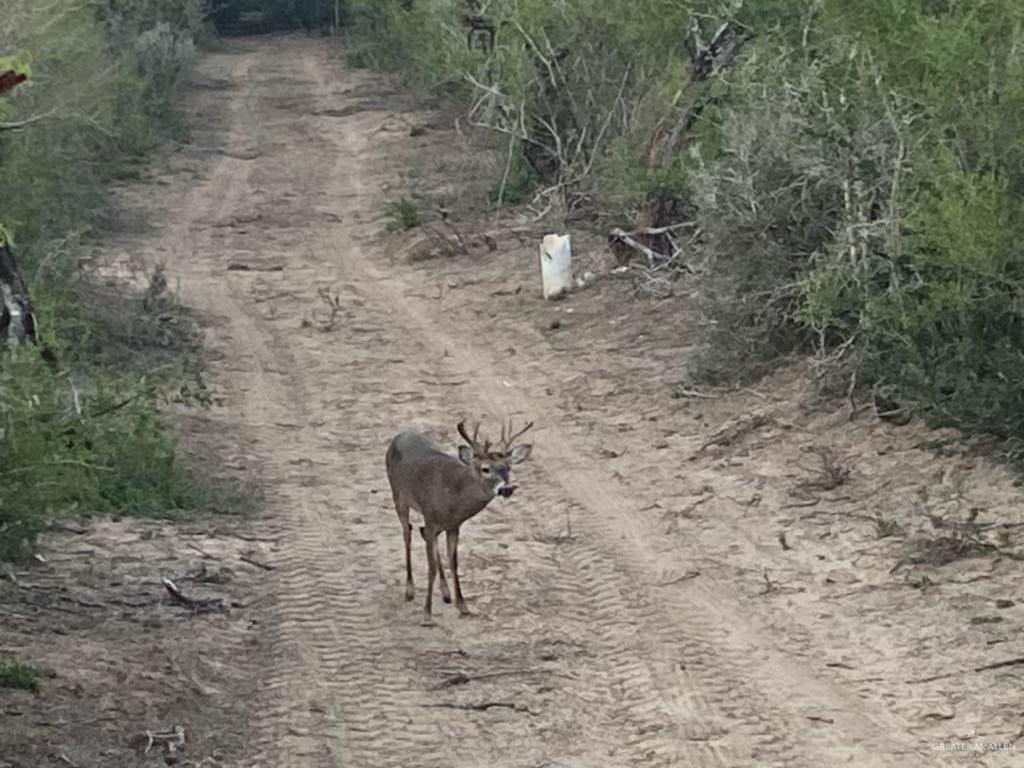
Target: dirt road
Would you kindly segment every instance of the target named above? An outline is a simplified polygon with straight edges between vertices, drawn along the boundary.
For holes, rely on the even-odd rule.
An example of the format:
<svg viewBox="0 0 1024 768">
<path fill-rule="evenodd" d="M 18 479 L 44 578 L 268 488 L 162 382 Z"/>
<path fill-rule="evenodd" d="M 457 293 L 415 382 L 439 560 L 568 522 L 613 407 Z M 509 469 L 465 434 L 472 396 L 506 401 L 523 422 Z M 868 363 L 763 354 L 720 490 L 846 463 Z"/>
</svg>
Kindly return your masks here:
<svg viewBox="0 0 1024 768">
<path fill-rule="evenodd" d="M 628 301 L 626 288 L 609 283 L 556 308 L 537 298 L 534 243 L 417 266 L 397 261 L 381 215 L 404 162 L 454 151 L 454 134 L 440 129 L 412 138 L 407 125 L 422 116 L 377 75 L 349 70 L 326 43 L 288 36 L 252 41 L 204 59 L 190 159 L 201 158 L 199 179 L 172 176 L 152 202 L 164 226 L 141 243 L 147 258 L 164 260 L 186 303 L 204 318 L 215 386 L 228 400 L 219 417 L 240 432 L 246 464 L 268 490 L 267 524 L 280 532 L 260 636 L 260 686 L 245 764 L 276 768 L 420 766 L 872 766 L 946 764 L 933 745 L 977 727 L 993 740 L 1014 735 L 1013 679 L 971 671 L 998 629 L 1000 658 L 1021 655 L 1018 606 L 1005 611 L 993 628 L 948 619 L 961 598 L 990 613 L 989 596 L 1013 589 L 1011 563 L 983 558 L 987 583 L 923 593 L 887 574 L 900 549 L 873 532 L 870 515 L 907 515 L 906 499 L 961 459 L 922 454 L 886 425 L 836 426 L 764 392 L 726 402 L 668 399 L 685 353 L 685 329 L 664 327 L 678 303 L 657 307 Z M 413 550 L 418 599 L 403 601 L 402 539 L 384 477 L 384 450 L 395 431 L 414 425 L 452 447 L 461 416 L 535 419 L 533 459 L 519 471 L 520 492 L 496 503 L 462 530 L 463 586 L 476 617 L 460 620 L 452 607 L 435 602 L 436 628 L 419 625 L 426 568 L 419 548 Z M 858 468 L 841 493 L 818 493 L 820 506 L 785 504 L 802 448 L 829 433 Z M 740 407 L 759 408 L 764 420 L 699 450 Z M 990 508 L 1011 509 L 1020 499 L 999 470 L 987 469 L 973 483 L 999 487 Z M 334 290 L 342 307 L 333 330 L 323 331 L 319 287 Z M 884 443 L 901 455 L 902 470 L 874 449 Z M 827 506 L 836 516 L 810 519 Z M 1011 756 L 985 756 L 991 766 Z"/>
</svg>

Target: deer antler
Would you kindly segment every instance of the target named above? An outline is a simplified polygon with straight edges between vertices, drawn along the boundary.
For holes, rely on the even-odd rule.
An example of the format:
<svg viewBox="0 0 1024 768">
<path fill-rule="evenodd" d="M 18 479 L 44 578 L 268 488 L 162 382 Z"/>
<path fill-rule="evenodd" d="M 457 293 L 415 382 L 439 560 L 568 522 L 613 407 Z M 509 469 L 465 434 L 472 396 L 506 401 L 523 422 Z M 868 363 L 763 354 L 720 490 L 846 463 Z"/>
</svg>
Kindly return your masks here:
<svg viewBox="0 0 1024 768">
<path fill-rule="evenodd" d="M 485 456 L 488 445 L 486 439 L 483 448 L 477 441 L 480 426 L 479 423 L 475 426 L 472 438 L 469 436 L 465 427 L 465 422 L 463 419 L 457 426 L 457 430 L 462 437 L 478 456 Z"/>
<path fill-rule="evenodd" d="M 489 456 L 492 444 L 490 440 L 485 438 L 481 444 L 478 439 L 480 424 L 476 424 L 472 437 L 468 433 L 465 426 L 465 421 L 461 421 L 457 426 L 457 431 L 478 456 L 484 457 Z M 512 447 L 513 442 L 533 426 L 533 422 L 528 422 L 521 430 L 513 433 L 513 425 L 511 418 L 507 424 L 502 423 L 500 439 L 495 445 L 500 446 L 502 454 L 508 454 Z"/>
<path fill-rule="evenodd" d="M 512 434 L 513 424 L 511 418 L 508 423 L 507 431 L 504 424 L 502 425 L 501 440 L 503 450 L 506 454 L 511 450 L 512 444 L 515 440 L 526 432 L 534 425 L 533 421 L 528 422 L 522 429 Z M 506 437 L 506 432 L 508 433 Z"/>
</svg>

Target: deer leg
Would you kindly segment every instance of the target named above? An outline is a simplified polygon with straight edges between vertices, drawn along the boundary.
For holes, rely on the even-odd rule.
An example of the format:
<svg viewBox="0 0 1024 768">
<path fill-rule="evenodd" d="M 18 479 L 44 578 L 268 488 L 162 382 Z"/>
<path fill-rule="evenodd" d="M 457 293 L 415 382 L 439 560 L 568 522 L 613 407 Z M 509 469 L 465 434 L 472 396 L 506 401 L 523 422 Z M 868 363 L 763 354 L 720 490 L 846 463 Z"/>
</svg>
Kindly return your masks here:
<svg viewBox="0 0 1024 768">
<path fill-rule="evenodd" d="M 409 507 L 402 508 L 396 505 L 402 529 L 405 553 L 406 574 L 405 601 L 411 601 L 414 596 L 414 589 L 411 560 L 411 549 L 412 527 L 409 521 Z"/>
<path fill-rule="evenodd" d="M 421 533 L 424 539 L 427 559 L 428 563 L 428 587 L 424 606 L 423 623 L 426 627 L 433 624 L 431 617 L 432 611 L 432 598 L 434 585 L 437 569 L 437 532 L 433 530 L 429 530 L 425 528 L 421 528 Z"/>
<path fill-rule="evenodd" d="M 443 602 L 449 605 L 452 601 L 451 594 L 448 583 L 446 579 L 439 551 L 440 541 L 440 535 L 435 540 L 435 557 L 437 564 L 440 588 Z M 453 579 L 456 578 L 453 571 Z"/>
<path fill-rule="evenodd" d="M 439 586 L 443 602 L 447 603 L 451 603 L 451 595 L 444 571 L 441 559 L 439 553 L 439 541 L 435 538 L 435 559 L 437 566 L 437 571 L 439 578 Z M 421 536 L 426 540 L 425 526 L 420 527 Z"/>
<path fill-rule="evenodd" d="M 456 606 L 461 616 L 467 616 L 472 614 L 466 605 L 461 590 L 458 573 L 457 550 L 459 535 L 459 529 L 447 531 L 446 538 L 448 559 L 455 591 Z"/>
</svg>

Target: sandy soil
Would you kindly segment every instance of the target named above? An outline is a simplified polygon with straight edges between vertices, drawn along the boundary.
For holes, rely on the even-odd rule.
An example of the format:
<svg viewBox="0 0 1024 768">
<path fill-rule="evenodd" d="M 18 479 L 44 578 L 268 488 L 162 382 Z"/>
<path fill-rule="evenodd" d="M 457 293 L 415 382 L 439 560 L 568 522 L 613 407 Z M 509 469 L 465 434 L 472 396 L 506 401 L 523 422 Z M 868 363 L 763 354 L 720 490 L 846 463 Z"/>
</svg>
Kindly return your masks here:
<svg viewBox="0 0 1024 768">
<path fill-rule="evenodd" d="M 101 705 L 97 688 L 78 693 L 81 710 L 109 721 L 62 727 L 40 716 L 49 698 L 2 694 L 0 714 L 21 736 L 7 766 L 159 764 L 158 748 L 144 756 L 133 738 L 142 730 L 183 721 L 189 732 L 186 766 L 466 766 L 918 766 L 969 760 L 991 767 L 1021 763 L 1016 749 L 952 755 L 936 744 L 1014 742 L 1022 733 L 1021 493 L 1009 473 L 959 444 L 914 425 L 899 428 L 815 398 L 798 370 L 736 394 L 679 392 L 689 348 L 687 297 L 638 302 L 601 250 L 579 237 L 576 256 L 601 276 L 594 286 L 552 305 L 539 298 L 535 237 L 497 232 L 497 248 L 473 247 L 468 255 L 412 262 L 402 257 L 420 234 L 387 235 L 383 213 L 408 168 L 465 150 L 457 134 L 378 75 L 348 69 L 324 40 L 274 36 L 206 57 L 192 104 L 195 139 L 160 170 L 158 181 L 127 196 L 156 226 L 110 245 L 109 258 L 164 261 L 185 302 L 202 317 L 213 361 L 210 379 L 227 404 L 185 427 L 265 491 L 265 513 L 245 525 L 209 523 L 188 546 L 181 527 L 112 523 L 87 533 L 103 544 L 106 605 L 133 585 L 160 627 L 134 626 L 120 610 L 55 637 L 49 656 L 54 694 L 68 697 L 76 669 L 115 699 Z M 425 571 L 421 548 L 413 549 L 418 600 L 405 603 L 401 535 L 384 474 L 384 449 L 394 432 L 413 425 L 454 446 L 454 424 L 462 417 L 535 419 L 533 459 L 518 472 L 522 488 L 463 527 L 461 573 L 474 618 L 435 601 L 436 628 L 419 626 Z M 159 576 L 204 563 L 245 575 L 220 585 L 199 572 L 195 587 L 240 604 L 227 615 L 184 617 L 160 595 Z M 51 577 L 65 579 L 82 567 L 79 534 L 48 539 Z M 15 647 L 57 614 L 31 613 L 22 629 L 0 628 L 0 649 Z M 328 331 L 320 288 L 338 296 L 338 311 Z M 250 549 L 272 572 L 237 560 Z M 119 559 L 151 557 L 147 570 Z M 0 608 L 14 606 L 9 586 Z"/>
</svg>

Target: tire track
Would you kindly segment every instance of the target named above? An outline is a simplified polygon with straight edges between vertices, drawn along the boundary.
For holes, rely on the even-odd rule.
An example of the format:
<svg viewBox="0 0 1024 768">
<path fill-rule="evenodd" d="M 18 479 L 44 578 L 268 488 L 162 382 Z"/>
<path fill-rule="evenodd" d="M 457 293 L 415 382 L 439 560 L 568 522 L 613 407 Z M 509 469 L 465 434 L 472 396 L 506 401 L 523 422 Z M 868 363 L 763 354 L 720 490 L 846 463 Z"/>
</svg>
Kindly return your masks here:
<svg viewBox="0 0 1024 768">
<path fill-rule="evenodd" d="M 659 596 L 659 608 L 647 607 L 644 626 L 646 658 L 662 656 L 661 649 L 649 647 L 653 638 L 685 645 L 696 668 L 706 667 L 707 673 L 687 681 L 692 685 L 686 697 L 670 692 L 662 700 L 682 722 L 692 722 L 698 713 L 711 722 L 730 722 L 729 738 L 715 744 L 698 742 L 700 755 L 688 751 L 686 760 L 702 759 L 706 764 L 815 765 L 839 755 L 860 757 L 862 765 L 896 765 L 903 754 L 922 753 L 908 734 L 894 734 L 847 695 L 810 676 L 782 654 L 743 637 L 756 629 L 746 626 L 745 611 L 735 600 L 697 583 L 684 593 L 668 591 Z M 630 513 L 626 523 L 622 515 L 636 506 L 600 474 L 577 462 L 563 462 L 554 478 L 567 497 L 585 506 L 582 526 L 593 542 L 616 542 L 614 547 L 581 559 L 580 566 L 588 569 L 597 593 L 591 597 L 598 609 L 598 621 L 612 622 L 605 631 L 630 635 L 629 621 L 623 622 L 622 604 L 615 600 L 615 584 L 645 584 L 668 569 L 657 567 L 665 558 L 647 543 L 661 541 L 660 524 L 649 515 Z M 576 456 L 589 439 L 561 428 L 558 410 L 544 410 L 544 379 L 531 380 L 529 366 L 502 372 L 490 352 L 438 332 L 429 307 L 412 297 L 412 288 L 386 276 L 376 265 L 352 262 L 352 270 L 362 268 L 368 281 L 390 292 L 396 312 L 404 309 L 408 324 L 418 328 L 425 344 L 443 347 L 455 369 L 473 370 L 477 391 L 489 393 L 484 401 L 495 413 L 526 413 L 548 427 L 543 431 L 545 452 L 552 457 Z M 847 730 L 808 733 L 809 717 L 838 711 L 846 716 Z M 603 565 L 605 572 L 619 571 L 602 583 L 596 574 Z M 654 702 L 636 702 L 636 712 L 651 710 Z M 643 728 L 656 727 L 656 722 L 637 717 Z M 731 669 L 743 670 L 744 676 L 728 676 Z M 658 670 L 650 669 L 650 680 L 659 680 Z M 523 391 L 536 395 L 531 401 L 518 394 Z M 653 749 L 655 758 L 672 751 Z M 633 604 L 644 604 L 638 593 Z M 358 156 L 358 144 L 349 151 Z M 605 610 L 612 604 L 620 610 Z M 686 621 L 697 615 L 701 621 Z"/>
<path fill-rule="evenodd" d="M 594 441 L 545 392 L 544 368 L 526 365 L 514 371 L 416 292 L 420 278 L 405 268 L 383 268 L 373 217 L 379 207 L 374 173 L 389 144 L 379 135 L 380 111 L 327 120 L 314 113 L 337 104 L 343 80 L 374 84 L 372 76 L 337 70 L 320 43 L 284 37 L 240 57 L 213 57 L 211 66 L 228 67 L 238 87 L 230 89 L 228 143 L 262 148 L 254 161 L 217 160 L 210 181 L 191 193 L 181 225 L 189 228 L 196 262 L 180 265 L 184 294 L 196 308 L 226 319 L 226 336 L 216 341 L 227 359 L 220 380 L 251 436 L 270 495 L 270 511 L 283 530 L 262 645 L 263 670 L 254 726 L 254 762 L 267 768 L 338 766 L 610 766 L 815 766 L 854 756 L 864 766 L 891 765 L 906 743 L 859 709 L 856 700 L 816 680 L 764 640 L 735 595 L 696 581 L 668 588 L 650 586 L 676 568 L 678 555 L 659 547 L 664 522 L 637 510 L 636 495 L 589 466 L 579 453 Z M 538 448 L 559 462 L 524 470 L 526 488 L 515 506 L 490 509 L 473 522 L 464 541 L 463 580 L 481 616 L 462 622 L 440 603 L 437 630 L 417 626 L 425 564 L 417 550 L 417 603 L 407 605 L 401 598 L 401 539 L 382 470 L 385 443 L 402 425 L 448 425 L 459 411 L 526 412 L 538 417 Z M 309 310 L 298 301 L 261 304 L 260 290 L 314 298 L 317 285 L 344 285 L 346 322 L 332 334 L 302 327 Z M 207 226 L 211 207 L 218 221 L 282 204 L 291 212 L 282 226 L 258 223 L 214 237 Z M 550 671 L 540 681 L 513 675 L 439 688 L 454 672 L 502 670 L 515 663 Z M 270 255 L 286 264 L 283 273 L 266 278 L 224 277 L 227 262 Z M 831 732 L 808 732 L 806 716 L 840 706 L 846 719 Z M 574 540 L 543 541 L 544 535 L 572 508 Z M 340 221 L 313 217 L 317 206 L 333 199 L 346 207 Z M 303 94 L 303 114 L 281 112 L 281 91 Z M 501 702 L 483 711 L 452 708 Z"/>
</svg>

